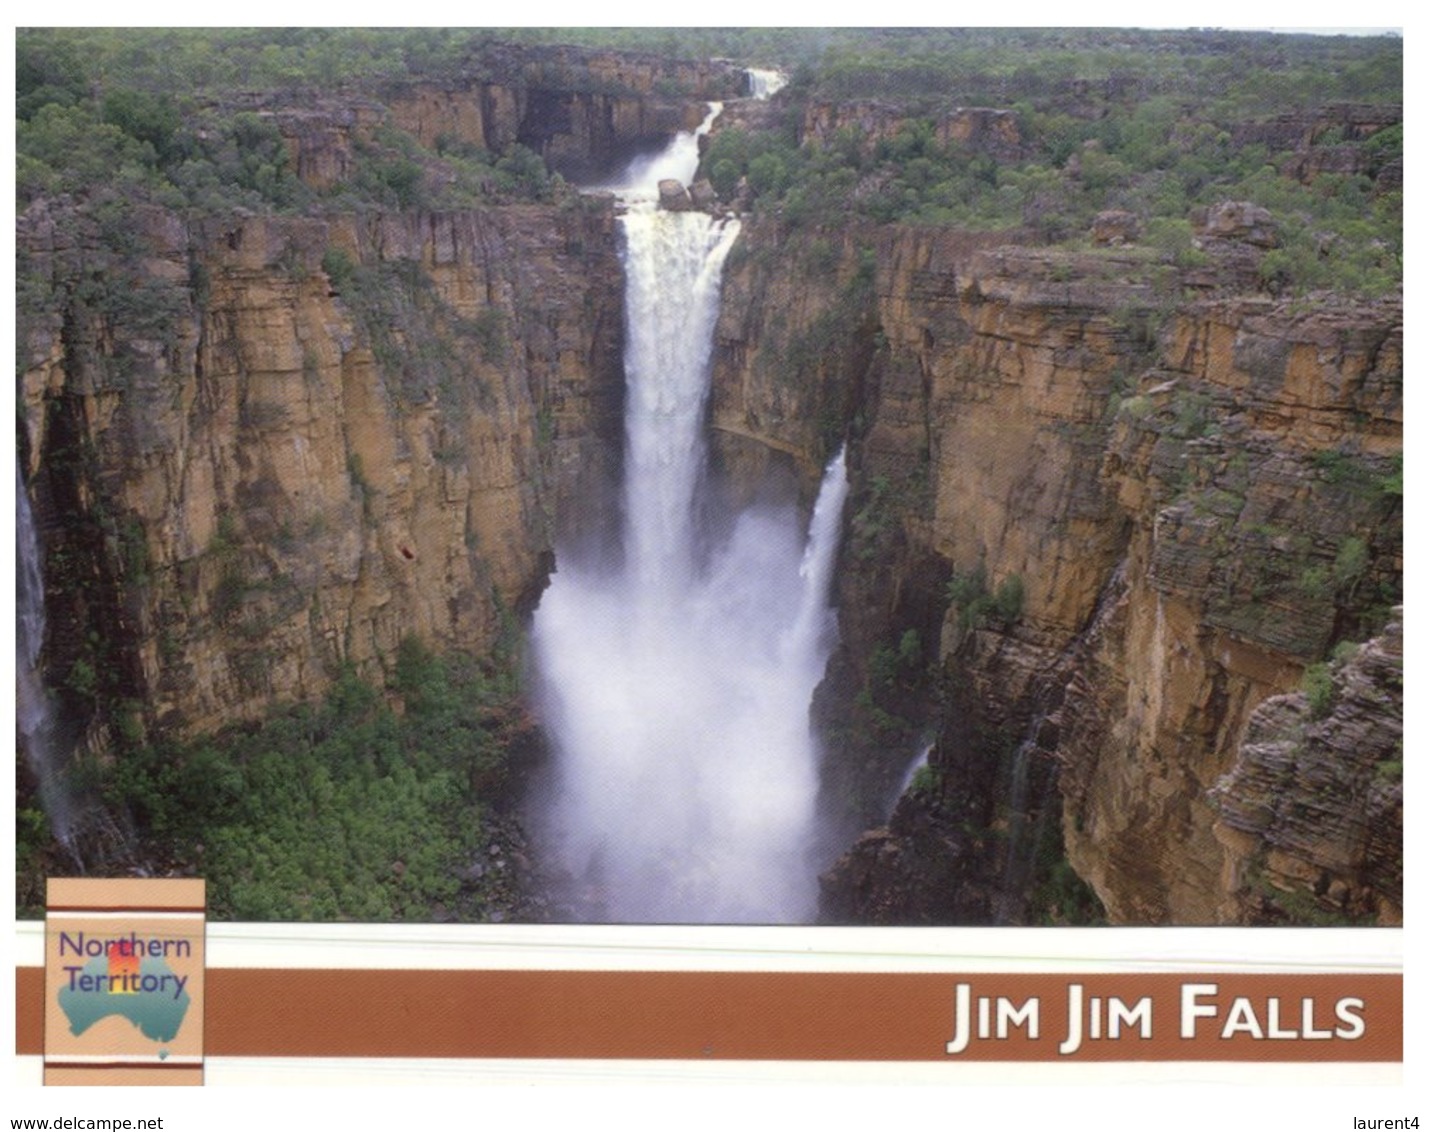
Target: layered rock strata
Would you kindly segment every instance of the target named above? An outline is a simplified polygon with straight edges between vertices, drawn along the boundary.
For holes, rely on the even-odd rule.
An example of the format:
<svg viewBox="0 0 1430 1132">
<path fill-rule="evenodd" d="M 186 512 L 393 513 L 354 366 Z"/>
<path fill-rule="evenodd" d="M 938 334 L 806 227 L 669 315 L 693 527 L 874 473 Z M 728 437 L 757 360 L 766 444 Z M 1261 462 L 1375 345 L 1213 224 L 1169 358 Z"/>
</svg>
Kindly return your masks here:
<svg viewBox="0 0 1430 1132">
<path fill-rule="evenodd" d="M 146 722 L 191 734 L 263 714 L 274 701 L 318 696 L 344 664 L 376 677 L 407 633 L 440 647 L 488 652 L 543 587 L 558 528 L 578 537 L 616 475 L 621 417 L 620 276 L 610 208 L 598 200 L 580 208 L 513 207 L 483 212 L 184 222 L 158 209 L 144 214 L 138 257 L 117 258 L 84 215 L 36 206 L 20 220 L 20 242 L 28 270 L 69 298 L 21 342 L 28 358 L 22 383 L 30 477 L 41 500 L 54 631 L 50 665 L 59 685 L 94 693 L 94 673 L 109 697 L 132 701 Z M 116 317 L 116 304 L 141 301 L 149 317 Z"/>
<path fill-rule="evenodd" d="M 1374 635 L 1399 593 L 1400 310 L 1397 303 L 1304 305 L 1260 299 L 1170 300 L 1158 264 L 1136 247 L 1088 255 L 1015 247 L 990 248 L 947 233 L 880 230 L 833 239 L 826 233 L 790 245 L 778 266 L 757 229 L 732 267 L 720 332 L 714 412 L 719 448 L 738 482 L 781 460 L 808 486 L 831 420 L 852 422 L 854 485 L 840 590 L 842 640 L 819 709 L 830 743 L 826 806 L 837 821 L 879 825 L 888 814 L 889 792 L 930 727 L 937 737 L 920 789 L 900 803 L 892 825 L 861 840 L 826 880 L 829 917 L 884 922 L 978 921 L 1035 914 L 1007 891 L 1010 868 L 1053 828 L 1113 922 L 1242 923 L 1252 914 L 1226 890 L 1227 859 L 1208 792 L 1236 764 L 1251 713 L 1269 697 L 1290 692 L 1335 643 Z M 830 262 L 812 273 L 801 257 Z"/>
</svg>

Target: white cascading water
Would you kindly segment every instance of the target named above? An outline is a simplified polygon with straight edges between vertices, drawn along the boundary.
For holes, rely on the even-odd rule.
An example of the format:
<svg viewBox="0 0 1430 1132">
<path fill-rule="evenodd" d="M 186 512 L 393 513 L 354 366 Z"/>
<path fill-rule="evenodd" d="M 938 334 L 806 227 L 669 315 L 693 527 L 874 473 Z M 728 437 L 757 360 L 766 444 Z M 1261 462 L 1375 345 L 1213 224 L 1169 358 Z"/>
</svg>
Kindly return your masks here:
<svg viewBox="0 0 1430 1132">
<path fill-rule="evenodd" d="M 41 799 L 55 837 L 74 855 L 72 832 L 73 821 L 69 799 L 60 778 L 54 739 L 55 721 L 54 708 L 39 671 L 39 662 L 46 626 L 40 544 L 22 474 L 17 463 L 16 495 L 17 609 L 16 661 L 17 675 L 17 723 L 25 756 L 39 785 Z"/>
<path fill-rule="evenodd" d="M 561 563 L 536 613 L 532 632 L 545 720 L 557 748 L 555 795 L 544 817 L 543 840 L 574 882 L 581 917 L 620 922 L 797 923 L 813 917 L 817 896 L 812 851 L 819 752 L 808 721 L 811 696 L 824 671 L 833 631 L 829 592 L 847 486 L 842 452 L 827 469 L 806 537 L 796 509 L 751 509 L 740 516 L 725 544 L 702 556 L 695 522 L 703 476 L 705 407 L 722 266 L 739 225 L 698 212 L 661 212 L 652 203 L 654 179 L 671 175 L 672 163 L 659 159 L 636 163 L 623 194 L 627 301 L 625 518 L 622 566 L 598 571 Z M 694 134 L 677 137 L 670 150 L 694 154 Z"/>
<path fill-rule="evenodd" d="M 723 102 L 708 103 L 707 115 L 694 131 L 682 131 L 660 152 L 638 158 L 631 163 L 618 184 L 602 186 L 603 190 L 615 192 L 628 203 L 652 202 L 658 199 L 658 185 L 661 180 L 673 179 L 688 187 L 699 166 L 699 139 L 707 134 L 723 108 Z"/>
<path fill-rule="evenodd" d="M 918 754 L 907 768 L 900 782 L 889 809 L 891 814 L 900 797 L 908 791 L 913 784 L 920 770 L 926 767 L 934 746 L 934 742 L 930 741 L 922 745 Z"/>
<path fill-rule="evenodd" d="M 746 72 L 749 81 L 752 97 L 761 100 L 768 99 L 787 85 L 788 80 L 784 73 L 776 70 L 752 68 L 748 68 Z"/>
</svg>

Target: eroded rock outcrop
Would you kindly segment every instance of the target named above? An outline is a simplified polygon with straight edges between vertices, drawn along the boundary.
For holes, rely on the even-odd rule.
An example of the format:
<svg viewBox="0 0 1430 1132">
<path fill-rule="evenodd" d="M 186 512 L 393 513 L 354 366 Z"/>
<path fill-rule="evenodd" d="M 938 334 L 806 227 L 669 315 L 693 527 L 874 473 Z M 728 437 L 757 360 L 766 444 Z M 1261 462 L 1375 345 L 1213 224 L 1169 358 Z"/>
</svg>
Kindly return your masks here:
<svg viewBox="0 0 1430 1132">
<path fill-rule="evenodd" d="M 746 82 L 745 70 L 726 60 L 684 61 L 628 52 L 598 51 L 567 47 L 490 44 L 475 50 L 446 76 L 363 84 L 340 95 L 319 95 L 310 91 L 236 97 L 226 110 L 245 110 L 280 129 L 293 171 L 311 188 L 327 192 L 349 178 L 386 127 L 400 131 L 430 151 L 501 155 L 517 143 L 540 155 L 549 169 L 578 184 L 596 183 L 620 170 L 636 155 L 659 150 L 675 132 L 699 125 L 709 101 L 740 97 Z"/>
<path fill-rule="evenodd" d="M 1215 783 L 1209 796 L 1217 817 L 1215 833 L 1226 853 L 1222 889 L 1228 896 L 1227 918 L 1253 922 L 1327 923 L 1353 921 L 1399 924 L 1402 918 L 1403 850 L 1399 834 L 1403 820 L 1403 741 L 1397 724 L 1403 714 L 1403 632 L 1398 610 L 1385 631 L 1328 668 L 1312 671 L 1307 690 L 1270 698 L 1253 712 L 1232 768 Z"/>
<path fill-rule="evenodd" d="M 71 298 L 28 333 L 22 388 L 28 432 L 28 467 L 43 505 L 54 638 L 50 668 L 83 699 L 97 675 L 107 696 L 134 703 L 138 720 L 191 734 L 260 715 L 276 700 L 315 697 L 346 664 L 378 676 L 408 633 L 439 647 L 488 652 L 543 587 L 557 526 L 576 534 L 614 475 L 620 428 L 620 274 L 609 206 L 597 200 L 574 210 L 527 206 L 461 213 L 210 220 L 191 226 L 157 208 L 143 214 L 137 257 L 108 248 L 93 221 L 83 213 L 37 208 L 21 218 L 20 241 L 28 269 Z"/>
<path fill-rule="evenodd" d="M 910 124 L 912 117 L 906 108 L 872 100 L 845 100 L 841 101 L 812 101 L 806 109 L 801 136 L 805 143 L 816 147 L 833 144 L 841 137 L 853 138 L 865 153 L 871 152 L 878 142 L 891 139 Z M 1010 110 L 979 107 L 958 107 L 935 115 L 931 139 L 940 144 L 959 147 L 971 153 L 985 154 L 998 160 L 1015 161 L 1026 154 L 1017 113 Z"/>
</svg>

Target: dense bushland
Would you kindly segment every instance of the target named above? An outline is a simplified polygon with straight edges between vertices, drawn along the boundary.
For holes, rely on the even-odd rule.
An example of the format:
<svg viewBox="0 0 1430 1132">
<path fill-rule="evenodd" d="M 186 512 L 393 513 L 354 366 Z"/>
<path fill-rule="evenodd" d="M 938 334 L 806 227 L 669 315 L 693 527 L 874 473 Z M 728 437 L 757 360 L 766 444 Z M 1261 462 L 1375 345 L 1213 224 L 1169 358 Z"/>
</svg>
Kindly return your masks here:
<svg viewBox="0 0 1430 1132">
<path fill-rule="evenodd" d="M 400 130 L 382 125 L 358 138 L 351 174 L 324 192 L 315 191 L 297 179 L 283 136 L 264 103 L 273 99 L 307 104 L 390 77 L 447 71 L 485 39 L 470 36 L 445 54 L 438 48 L 457 34 L 354 32 L 340 29 L 204 30 L 63 29 L 22 31 L 17 37 L 17 195 L 21 207 L 38 198 L 67 193 L 82 200 L 144 200 L 195 215 L 235 210 L 284 211 L 462 207 L 513 200 L 550 200 L 564 192 L 561 178 L 550 175 L 540 157 L 517 143 L 496 154 L 478 148 L 444 147 L 434 153 Z"/>
<path fill-rule="evenodd" d="M 1262 39 L 1227 40 L 1229 54 L 1177 57 L 1146 51 L 1112 59 L 1076 49 L 1041 62 L 1037 49 L 1016 68 L 1007 53 L 986 58 L 971 73 L 957 69 L 961 55 L 831 52 L 820 69 L 804 68 L 780 99 L 784 112 L 760 129 L 729 128 L 715 133 L 702 166 L 722 196 L 748 190 L 756 210 L 778 215 L 793 225 L 822 225 L 857 219 L 984 230 L 1015 229 L 1044 243 L 1083 244 L 1096 215 L 1111 210 L 1130 212 L 1142 228 L 1141 242 L 1168 262 L 1186 268 L 1209 262 L 1193 241 L 1192 210 L 1232 199 L 1270 210 L 1278 243 L 1259 264 L 1262 283 L 1280 294 L 1322 289 L 1374 296 L 1397 288 L 1402 277 L 1402 196 L 1398 179 L 1381 176 L 1402 154 L 1402 126 L 1397 122 L 1351 137 L 1335 121 L 1342 100 L 1376 103 L 1399 99 L 1399 43 L 1375 41 L 1336 59 L 1288 49 L 1278 68 L 1230 77 L 1225 68 L 1261 57 Z M 1017 140 L 994 152 L 986 145 L 940 139 L 940 124 L 952 112 L 954 95 L 1016 115 Z M 857 98 L 876 127 L 848 125 L 818 140 L 807 131 L 809 109 Z M 1336 151 L 1322 169 L 1300 144 L 1309 133 L 1313 150 Z M 1272 109 L 1295 113 L 1282 130 L 1266 125 Z"/>
<path fill-rule="evenodd" d="M 504 42 L 634 48 L 673 57 L 726 56 L 792 73 L 774 128 L 720 130 L 711 142 L 703 168 L 727 200 L 743 177 L 757 209 L 777 212 L 792 224 L 839 224 L 850 218 L 983 229 L 1020 229 L 1048 243 L 1077 242 L 1101 210 L 1126 210 L 1144 224 L 1146 243 L 1181 267 L 1196 263 L 1188 212 L 1224 200 L 1246 200 L 1273 211 L 1280 241 L 1260 268 L 1269 290 L 1381 294 L 1396 287 L 1401 275 L 1402 201 L 1398 181 L 1380 177 L 1403 151 L 1399 124 L 1347 138 L 1330 120 L 1314 128 L 1314 146 L 1338 151 L 1335 160 L 1296 175 L 1286 136 L 1246 126 L 1337 104 L 1399 104 L 1403 56 L 1398 39 L 1092 29 L 391 29 L 23 29 L 17 36 L 17 191 L 22 205 L 44 195 L 146 199 L 183 211 L 460 207 L 510 200 L 552 200 L 569 191 L 536 154 L 517 144 L 499 153 L 454 144 L 427 149 L 397 128 L 381 126 L 362 139 L 350 177 L 320 193 L 297 181 L 276 123 L 256 110 L 265 99 L 310 100 L 414 78 L 489 78 Z M 997 155 L 939 138 L 938 120 L 961 105 L 1016 113 L 1019 152 Z M 851 127 L 815 145 L 803 130 L 810 105 L 866 101 L 899 125 L 872 138 Z"/>
<path fill-rule="evenodd" d="M 203 875 L 207 880 L 209 913 L 215 918 L 246 920 L 431 920 L 445 915 L 477 920 L 506 909 L 513 893 L 498 890 L 496 875 L 473 865 L 489 850 L 491 803 L 507 786 L 511 750 L 526 729 L 511 671 L 487 671 L 463 658 L 438 658 L 409 638 L 399 650 L 388 687 L 377 689 L 349 674 L 339 680 L 321 704 L 286 706 L 261 723 L 190 742 L 135 742 L 110 763 L 85 768 L 109 808 L 126 822 L 145 868 Z M 43 869 L 43 823 L 37 811 L 20 809 L 20 875 Z M 21 902 L 35 885 L 21 883 Z"/>
</svg>

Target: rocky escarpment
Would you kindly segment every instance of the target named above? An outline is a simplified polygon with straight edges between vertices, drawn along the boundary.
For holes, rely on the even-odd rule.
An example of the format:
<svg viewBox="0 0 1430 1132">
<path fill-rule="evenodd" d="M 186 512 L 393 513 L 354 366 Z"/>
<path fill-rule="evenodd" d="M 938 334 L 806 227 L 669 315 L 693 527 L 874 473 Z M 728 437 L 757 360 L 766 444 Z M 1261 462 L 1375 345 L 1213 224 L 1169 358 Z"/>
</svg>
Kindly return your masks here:
<svg viewBox="0 0 1430 1132">
<path fill-rule="evenodd" d="M 517 143 L 540 155 L 549 168 L 575 183 L 590 184 L 612 175 L 638 154 L 661 149 L 675 132 L 699 125 L 707 101 L 741 97 L 748 82 L 743 69 L 724 61 L 682 61 L 622 52 L 602 52 L 559 47 L 516 48 L 493 45 L 476 52 L 449 75 L 389 83 L 341 97 L 266 98 L 252 107 L 279 126 L 294 168 L 309 186 L 326 190 L 348 178 L 381 125 L 395 127 L 429 150 L 501 154 Z"/>
<path fill-rule="evenodd" d="M 1209 792 L 1218 817 L 1215 832 L 1224 849 L 1227 873 L 1222 886 L 1235 906 L 1230 916 L 1252 922 L 1400 921 L 1404 854 L 1399 834 L 1403 821 L 1403 742 L 1397 724 L 1403 715 L 1403 629 L 1397 612 L 1384 633 L 1336 658 L 1335 664 L 1310 670 L 1306 691 L 1269 699 L 1253 712 L 1234 766 Z"/>
<path fill-rule="evenodd" d="M 485 654 L 514 635 L 549 574 L 556 537 L 575 552 L 606 537 L 620 456 L 622 296 L 612 202 L 578 197 L 547 182 L 545 170 L 495 171 L 521 144 L 570 177 L 597 176 L 700 119 L 706 99 L 743 93 L 745 72 L 727 61 L 684 62 L 629 53 L 487 43 L 424 79 L 356 82 L 336 93 L 235 95 L 213 110 L 271 163 L 296 175 L 309 215 L 257 216 L 227 200 L 202 219 L 161 203 L 37 199 L 20 218 L 22 458 L 42 529 L 51 620 L 45 665 L 77 728 L 95 750 L 155 733 L 194 734 L 262 716 L 274 702 L 315 699 L 344 666 L 376 678 L 408 634 L 435 648 Z M 453 198 L 445 151 L 468 163 L 467 182 Z"/>
<path fill-rule="evenodd" d="M 1262 299 L 1181 299 L 1154 258 L 1135 246 L 1091 254 L 986 245 L 945 233 L 882 229 L 837 241 L 815 234 L 760 268 L 761 234 L 748 232 L 751 262 L 734 264 L 720 336 L 714 420 L 732 464 L 788 457 L 808 481 L 813 463 L 797 454 L 826 452 L 847 407 L 855 477 L 840 596 L 842 641 L 819 705 L 830 751 L 825 808 L 836 823 L 883 826 L 898 782 L 931 730 L 935 745 L 889 825 L 862 838 L 826 878 L 826 916 L 877 922 L 967 922 L 1085 914 L 1089 901 L 1061 862 L 1064 854 L 1114 922 L 1241 923 L 1254 916 L 1227 888 L 1230 867 L 1209 792 L 1236 764 L 1251 713 L 1269 697 L 1290 692 L 1335 643 L 1376 634 L 1399 593 L 1400 316 L 1398 303 L 1301 305 Z M 809 255 L 830 260 L 823 273 L 800 266 Z"/>
<path fill-rule="evenodd" d="M 1089 656 L 1083 679 L 1070 686 L 1059 747 L 1070 860 L 1092 881 L 1114 918 L 1130 921 L 1216 922 L 1235 917 L 1222 900 L 1223 849 L 1215 842 L 1207 793 L 1237 759 L 1252 710 L 1268 696 L 1288 690 L 1339 641 L 1361 641 L 1380 631 L 1400 586 L 1400 315 L 1398 305 L 1299 312 L 1285 304 L 1235 302 L 1205 306 L 1176 319 L 1162 351 L 1164 381 L 1125 405 L 1104 472 L 1120 480 L 1119 499 L 1133 514 L 1125 595 L 1111 596 L 1113 627 Z M 1128 675 L 1110 682 L 1106 665 L 1122 668 Z M 1388 713 L 1381 726 L 1398 730 L 1398 716 Z"/>
<path fill-rule="evenodd" d="M 116 247 L 92 215 L 37 205 L 20 218 L 24 274 L 51 287 L 56 306 L 22 339 L 27 474 L 40 505 L 51 621 L 50 672 L 79 717 L 103 702 L 129 705 L 123 727 L 195 733 L 263 714 L 275 700 L 316 697 L 345 665 L 378 676 L 407 634 L 440 648 L 488 653 L 543 586 L 557 528 L 576 530 L 614 474 L 620 430 L 620 274 L 609 206 L 592 201 L 571 209 L 525 206 L 461 213 L 183 221 L 158 208 L 131 218 L 124 247 Z"/>
<path fill-rule="evenodd" d="M 820 803 L 827 825 L 824 916 L 859 922 L 1268 922 L 1399 918 L 1398 716 L 1391 609 L 1400 602 L 1401 305 L 1274 298 L 1265 258 L 1278 240 L 1272 217 L 1234 201 L 1193 217 L 1194 243 L 1178 258 L 1141 245 L 1136 215 L 1109 225 L 1096 251 L 1029 247 L 1029 235 L 886 226 L 749 219 L 729 260 L 715 352 L 712 452 L 733 504 L 768 494 L 812 496 L 823 461 L 845 442 L 853 481 L 838 588 L 841 640 L 814 708 L 827 750 Z M 550 191 L 557 204 L 355 210 L 327 192 L 364 173 L 397 198 L 441 199 L 442 150 L 492 171 L 475 153 L 522 143 L 582 179 L 685 123 L 737 73 L 722 64 L 687 73 L 620 58 L 606 71 L 556 54 L 513 58 L 327 103 L 259 105 L 324 214 L 187 218 L 159 204 L 100 209 L 41 199 L 20 218 L 22 459 L 44 535 L 52 627 L 45 661 L 71 719 L 95 748 L 259 718 L 277 701 L 316 698 L 345 667 L 377 678 L 404 637 L 489 657 L 509 639 L 550 571 L 552 548 L 603 540 L 621 444 L 620 284 L 611 204 Z M 811 148 L 898 137 L 905 120 L 875 104 L 810 107 L 801 127 Z M 975 109 L 934 122 L 935 139 L 997 161 L 1021 157 L 1016 116 Z M 468 199 L 520 197 L 493 179 Z"/>
<path fill-rule="evenodd" d="M 910 124 L 911 116 L 907 108 L 871 100 L 845 100 L 841 101 L 811 101 L 806 107 L 800 135 L 805 143 L 817 147 L 836 144 L 842 139 L 849 139 L 866 154 L 880 142 L 890 140 Z M 1027 150 L 1016 111 L 978 107 L 958 107 L 935 115 L 931 123 L 931 139 L 941 145 L 957 145 L 966 152 L 1011 161 L 1026 157 Z"/>
<path fill-rule="evenodd" d="M 1282 164 L 1282 173 L 1308 184 L 1322 174 L 1367 174 L 1374 178 L 1381 192 L 1400 189 L 1403 166 L 1398 156 L 1387 159 L 1378 149 L 1361 144 L 1378 133 L 1401 125 L 1403 108 L 1397 105 L 1337 104 L 1318 108 L 1315 112 L 1289 113 L 1238 125 L 1233 135 L 1235 144 L 1265 144 L 1271 152 L 1290 151 L 1293 155 Z"/>
</svg>

